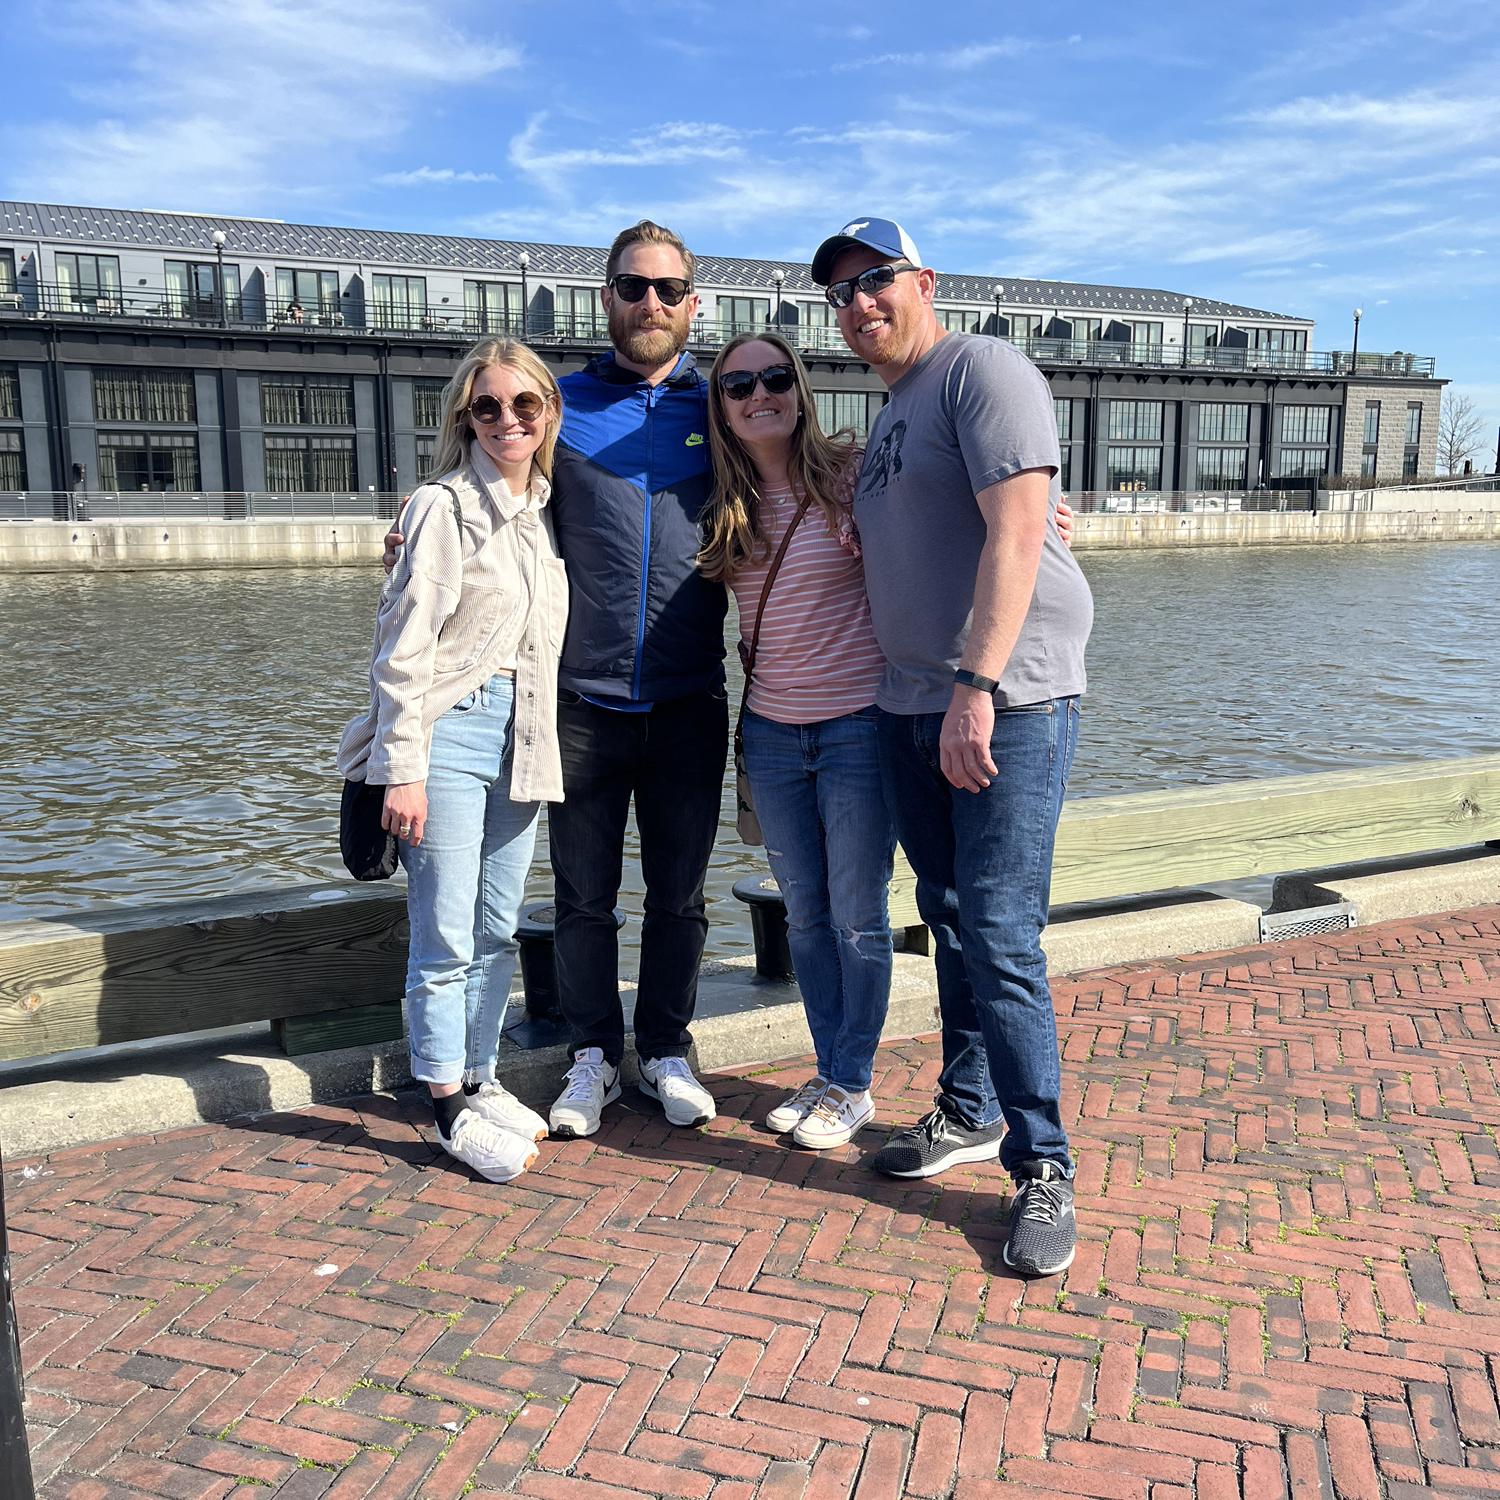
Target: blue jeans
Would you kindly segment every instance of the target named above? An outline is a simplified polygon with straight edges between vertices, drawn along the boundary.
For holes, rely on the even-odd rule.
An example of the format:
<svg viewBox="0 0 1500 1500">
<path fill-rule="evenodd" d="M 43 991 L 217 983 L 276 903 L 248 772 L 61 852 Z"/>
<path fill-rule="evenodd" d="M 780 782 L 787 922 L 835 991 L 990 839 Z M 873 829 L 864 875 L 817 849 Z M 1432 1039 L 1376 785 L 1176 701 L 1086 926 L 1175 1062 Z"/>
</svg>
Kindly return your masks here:
<svg viewBox="0 0 1500 1500">
<path fill-rule="evenodd" d="M 517 955 L 515 932 L 535 842 L 539 803 L 510 801 L 514 680 L 499 674 L 440 718 L 434 725 L 426 784 L 428 817 L 420 846 L 398 845 L 408 879 L 407 897 L 410 933 L 405 1002 L 413 1078 L 442 1085 L 492 1078 Z"/>
<path fill-rule="evenodd" d="M 888 1010 L 893 946 L 886 905 L 895 839 L 882 790 L 877 742 L 877 710 L 872 709 L 806 725 L 787 725 L 747 712 L 744 721 L 745 754 L 753 801 L 765 835 L 767 856 L 787 909 L 789 946 L 815 1050 L 819 1075 L 845 1089 L 859 1093 L 870 1087 L 874 1058 Z"/>
<path fill-rule="evenodd" d="M 943 776 L 938 751 L 943 714 L 880 715 L 881 765 L 898 836 L 917 877 L 917 906 L 934 935 L 942 1035 L 941 1101 L 973 1127 L 991 1124 L 1003 1115 L 1007 1126 L 1000 1159 L 1011 1172 L 1023 1161 L 1051 1161 L 1071 1176 L 1073 1167 L 1059 1109 L 1060 1067 L 1056 1027 L 1040 938 L 1047 920 L 1055 832 L 1077 740 L 1079 705 L 1077 698 L 1063 698 L 997 712 L 990 753 L 1000 773 L 979 794 L 956 789 Z"/>
</svg>

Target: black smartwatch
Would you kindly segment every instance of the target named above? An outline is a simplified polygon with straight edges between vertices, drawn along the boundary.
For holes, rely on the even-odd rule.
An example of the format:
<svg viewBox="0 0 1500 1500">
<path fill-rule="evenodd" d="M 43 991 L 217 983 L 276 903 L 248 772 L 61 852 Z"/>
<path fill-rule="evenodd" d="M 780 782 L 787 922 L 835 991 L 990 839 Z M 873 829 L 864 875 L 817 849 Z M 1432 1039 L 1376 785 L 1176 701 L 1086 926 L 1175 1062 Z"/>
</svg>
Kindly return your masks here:
<svg viewBox="0 0 1500 1500">
<path fill-rule="evenodd" d="M 999 681 L 962 668 L 955 670 L 954 677 L 955 683 L 971 687 L 991 695 L 998 691 Z"/>
</svg>

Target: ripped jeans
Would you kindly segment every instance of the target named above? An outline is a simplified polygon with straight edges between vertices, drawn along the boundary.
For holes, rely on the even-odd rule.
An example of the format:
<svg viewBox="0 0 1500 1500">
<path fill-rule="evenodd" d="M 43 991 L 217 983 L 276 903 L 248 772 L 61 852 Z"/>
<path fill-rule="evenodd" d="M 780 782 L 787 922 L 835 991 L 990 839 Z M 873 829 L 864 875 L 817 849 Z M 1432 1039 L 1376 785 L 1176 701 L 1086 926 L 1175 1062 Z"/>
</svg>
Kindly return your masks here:
<svg viewBox="0 0 1500 1500">
<path fill-rule="evenodd" d="M 887 889 L 892 869 L 894 836 L 883 793 L 877 746 L 877 709 L 803 725 L 782 724 L 747 711 L 744 721 L 745 756 L 753 799 L 765 836 L 769 863 L 787 907 L 789 946 L 821 1077 L 856 1093 L 870 1088 L 873 1064 L 887 1012 L 892 970 L 892 940 L 888 917 Z"/>
</svg>

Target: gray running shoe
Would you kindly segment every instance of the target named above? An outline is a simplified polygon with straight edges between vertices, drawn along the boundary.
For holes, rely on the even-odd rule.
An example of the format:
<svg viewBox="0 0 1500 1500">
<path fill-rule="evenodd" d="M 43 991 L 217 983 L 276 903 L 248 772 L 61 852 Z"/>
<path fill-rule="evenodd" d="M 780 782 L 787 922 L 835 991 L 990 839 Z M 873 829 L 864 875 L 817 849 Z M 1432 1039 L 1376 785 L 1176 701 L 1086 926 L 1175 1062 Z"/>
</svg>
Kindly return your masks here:
<svg viewBox="0 0 1500 1500">
<path fill-rule="evenodd" d="M 1068 1268 L 1075 1256 L 1076 1228 L 1073 1184 L 1053 1161 L 1022 1162 L 1014 1171 L 1017 1188 L 1010 1210 L 1010 1235 L 1002 1255 L 1006 1265 L 1024 1277 L 1052 1276 Z"/>
<path fill-rule="evenodd" d="M 945 1111 L 941 1103 L 913 1126 L 895 1133 L 870 1162 L 873 1169 L 889 1176 L 901 1178 L 924 1178 L 933 1176 L 954 1165 L 998 1159 L 1004 1128 L 1003 1120 L 975 1130 Z"/>
</svg>

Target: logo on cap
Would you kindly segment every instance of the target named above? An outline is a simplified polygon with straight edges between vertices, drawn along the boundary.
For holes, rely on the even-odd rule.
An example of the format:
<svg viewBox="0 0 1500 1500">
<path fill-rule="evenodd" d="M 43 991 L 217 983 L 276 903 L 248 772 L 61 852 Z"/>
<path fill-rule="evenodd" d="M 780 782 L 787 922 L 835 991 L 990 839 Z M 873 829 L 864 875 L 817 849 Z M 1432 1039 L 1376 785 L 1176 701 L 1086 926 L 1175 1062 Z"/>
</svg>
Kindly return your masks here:
<svg viewBox="0 0 1500 1500">
<path fill-rule="evenodd" d="M 841 233 L 845 235 L 851 235 L 855 234 L 860 230 L 867 228 L 871 222 L 870 220 L 851 222 L 845 226 Z"/>
</svg>

